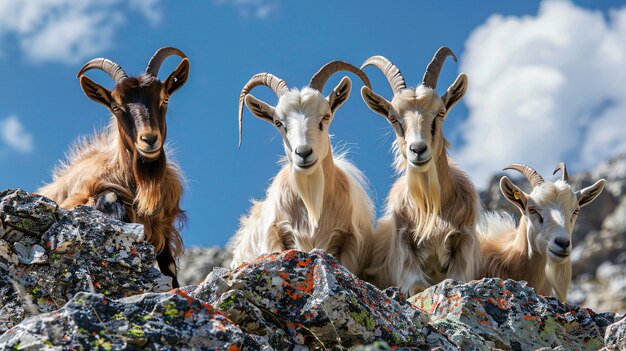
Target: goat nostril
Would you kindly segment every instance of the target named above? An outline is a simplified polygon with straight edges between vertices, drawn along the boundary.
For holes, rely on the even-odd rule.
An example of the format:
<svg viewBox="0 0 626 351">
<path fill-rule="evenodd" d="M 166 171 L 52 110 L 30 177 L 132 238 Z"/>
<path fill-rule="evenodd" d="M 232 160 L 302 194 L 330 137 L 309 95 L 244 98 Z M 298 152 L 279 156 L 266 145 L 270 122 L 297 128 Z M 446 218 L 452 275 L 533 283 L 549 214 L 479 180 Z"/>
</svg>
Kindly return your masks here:
<svg viewBox="0 0 626 351">
<path fill-rule="evenodd" d="M 304 159 L 305 159 L 312 154 L 313 150 L 309 147 L 303 146 L 298 146 L 300 147 L 296 147 L 295 152 L 297 155 Z"/>
<path fill-rule="evenodd" d="M 140 138 L 142 141 L 152 146 L 155 144 L 158 138 L 157 135 L 142 135 Z"/>
<path fill-rule="evenodd" d="M 556 238 L 555 241 L 555 243 L 564 248 L 566 248 L 570 246 L 570 240 L 565 238 Z"/>
<path fill-rule="evenodd" d="M 421 142 L 419 143 L 414 143 L 409 146 L 410 150 L 415 154 L 419 156 L 423 154 L 427 149 L 427 145 L 425 143 Z"/>
</svg>

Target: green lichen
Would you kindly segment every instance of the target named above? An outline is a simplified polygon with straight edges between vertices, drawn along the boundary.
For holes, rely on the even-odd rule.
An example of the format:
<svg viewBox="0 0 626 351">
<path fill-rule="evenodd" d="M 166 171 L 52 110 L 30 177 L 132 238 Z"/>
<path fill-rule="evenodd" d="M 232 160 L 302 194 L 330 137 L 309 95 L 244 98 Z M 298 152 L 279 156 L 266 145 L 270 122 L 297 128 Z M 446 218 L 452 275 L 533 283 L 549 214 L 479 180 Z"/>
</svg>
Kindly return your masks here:
<svg viewBox="0 0 626 351">
<path fill-rule="evenodd" d="M 113 317 L 113 319 L 118 320 L 124 320 L 127 318 L 119 313 L 116 313 Z"/>
<path fill-rule="evenodd" d="M 354 321 L 360 325 L 364 326 L 368 331 L 373 331 L 375 327 L 375 322 L 371 315 L 365 310 L 362 309 L 358 312 L 351 312 L 351 315 Z M 358 301 L 353 297 L 352 298 L 353 302 L 357 305 L 358 305 Z"/>
<path fill-rule="evenodd" d="M 175 303 L 171 301 L 169 301 L 162 304 L 165 309 L 164 315 L 165 315 L 172 318 L 176 317 L 180 314 L 177 308 Z"/>
<path fill-rule="evenodd" d="M 236 300 L 236 296 L 233 294 L 228 297 L 228 298 L 221 301 L 219 303 L 217 306 L 217 308 L 224 311 L 227 310 L 231 309 L 234 305 Z"/>
<path fill-rule="evenodd" d="M 142 338 L 145 336 L 145 332 L 143 330 L 140 326 L 134 323 L 132 323 L 129 332 L 130 335 L 136 338 Z"/>
<path fill-rule="evenodd" d="M 112 350 L 112 343 L 103 338 L 97 338 L 95 341 L 93 346 L 97 349 L 102 349 L 108 351 Z"/>
</svg>

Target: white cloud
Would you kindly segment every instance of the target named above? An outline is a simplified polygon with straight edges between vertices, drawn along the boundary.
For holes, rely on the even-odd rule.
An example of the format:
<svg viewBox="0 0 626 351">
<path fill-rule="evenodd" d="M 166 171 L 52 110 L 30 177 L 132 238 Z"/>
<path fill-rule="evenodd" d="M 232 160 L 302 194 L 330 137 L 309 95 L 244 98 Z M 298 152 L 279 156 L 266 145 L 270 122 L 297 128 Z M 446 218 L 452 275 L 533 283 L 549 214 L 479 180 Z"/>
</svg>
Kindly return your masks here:
<svg viewBox="0 0 626 351">
<path fill-rule="evenodd" d="M 9 147 L 19 152 L 25 153 L 29 153 L 34 150 L 33 137 L 24 127 L 20 121 L 16 116 L 10 116 L 4 120 L 0 120 L 0 140 Z"/>
<path fill-rule="evenodd" d="M 274 13 L 279 10 L 279 4 L 278 0 L 213 0 L 218 5 L 223 5 L 225 4 L 234 6 L 241 16 L 245 18 L 253 17 L 261 19 L 265 19 Z"/>
<path fill-rule="evenodd" d="M 27 57 L 36 62 L 47 61 L 53 61 L 71 64 L 78 63 L 111 47 L 114 41 L 115 33 L 127 20 L 134 12 L 143 15 L 150 23 L 155 24 L 159 22 L 161 16 L 158 7 L 159 0 L 38 0 L 34 1 L 14 0 L 1 0 L 0 5 L 0 45 L 14 39 L 20 48 Z"/>
<path fill-rule="evenodd" d="M 469 118 L 458 128 L 465 143 L 454 152 L 455 159 L 472 177 L 479 188 L 485 186 L 488 176 L 514 162 L 528 163 L 547 176 L 559 161 L 566 161 L 569 169 L 575 170 L 586 169 L 619 152 L 626 151 L 626 88 L 626 7 L 609 12 L 607 19 L 601 12 L 580 8 L 568 2 L 544 1 L 536 16 L 516 17 L 491 16 L 486 23 L 475 29 L 466 42 L 461 69 L 469 74 L 470 84 L 465 101 L 469 111 Z"/>
</svg>

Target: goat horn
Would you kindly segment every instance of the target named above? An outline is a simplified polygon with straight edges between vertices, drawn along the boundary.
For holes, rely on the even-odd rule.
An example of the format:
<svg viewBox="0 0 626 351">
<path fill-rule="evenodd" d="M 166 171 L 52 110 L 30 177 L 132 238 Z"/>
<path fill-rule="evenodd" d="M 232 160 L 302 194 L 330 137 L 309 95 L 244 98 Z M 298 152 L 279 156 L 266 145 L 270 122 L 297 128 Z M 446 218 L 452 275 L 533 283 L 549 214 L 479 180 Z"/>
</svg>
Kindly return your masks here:
<svg viewBox="0 0 626 351">
<path fill-rule="evenodd" d="M 436 87 L 439 75 L 446 58 L 450 55 L 456 63 L 457 59 L 453 52 L 447 47 L 440 47 L 431 61 L 428 65 L 424 74 L 422 84 L 433 89 L 436 89 Z"/>
<path fill-rule="evenodd" d="M 164 60 L 170 56 L 176 55 L 184 59 L 187 57 L 182 51 L 176 48 L 172 47 L 162 47 L 156 51 L 149 61 L 147 68 L 145 73 L 154 77 L 157 77 L 160 67 Z"/>
<path fill-rule="evenodd" d="M 399 69 L 392 63 L 386 58 L 382 56 L 372 56 L 364 62 L 360 69 L 363 69 L 369 65 L 375 66 L 382 71 L 387 79 L 395 95 L 401 90 L 406 88 L 405 80 Z"/>
<path fill-rule="evenodd" d="M 108 74 L 112 78 L 116 84 L 122 79 L 127 77 L 127 75 L 120 65 L 108 59 L 104 58 L 97 58 L 91 60 L 83 66 L 77 75 L 77 77 L 81 77 L 83 74 L 92 69 L 96 69 L 101 70 Z"/>
<path fill-rule="evenodd" d="M 243 88 L 240 94 L 239 105 L 239 142 L 238 147 L 240 147 L 242 140 L 242 121 L 244 101 L 245 97 L 253 88 L 257 86 L 262 85 L 266 86 L 272 89 L 279 98 L 286 93 L 289 89 L 285 81 L 269 73 L 260 73 L 253 76 L 246 84 Z"/>
<path fill-rule="evenodd" d="M 553 175 L 560 171 L 562 172 L 562 177 L 561 179 L 566 182 L 570 181 L 569 180 L 569 178 L 567 170 L 564 162 L 560 162 L 555 170 L 554 169 Z"/>
<path fill-rule="evenodd" d="M 341 71 L 349 71 L 357 75 L 364 83 L 368 88 L 372 88 L 368 77 L 358 68 L 348 63 L 341 61 L 333 61 L 324 65 L 318 72 L 314 74 L 309 83 L 310 87 L 317 90 L 321 93 L 329 78 L 335 73 Z"/>
<path fill-rule="evenodd" d="M 519 172 L 531 183 L 532 189 L 544 183 L 544 179 L 542 177 L 537 171 L 530 167 L 526 165 L 522 164 L 513 164 L 503 169 L 504 170 L 515 170 Z"/>
</svg>

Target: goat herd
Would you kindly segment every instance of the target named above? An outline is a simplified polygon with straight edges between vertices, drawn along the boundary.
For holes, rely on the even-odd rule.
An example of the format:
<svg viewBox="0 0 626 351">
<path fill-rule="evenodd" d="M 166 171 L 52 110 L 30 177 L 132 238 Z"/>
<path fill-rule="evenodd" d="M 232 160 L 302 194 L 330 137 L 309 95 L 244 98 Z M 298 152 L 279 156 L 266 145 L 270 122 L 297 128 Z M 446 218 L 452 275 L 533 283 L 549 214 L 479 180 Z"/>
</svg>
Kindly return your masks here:
<svg viewBox="0 0 626 351">
<path fill-rule="evenodd" d="M 472 181 L 448 157 L 442 125 L 449 111 L 465 95 L 469 79 L 462 72 L 442 97 L 435 92 L 439 74 L 446 57 L 456 58 L 449 48 L 443 47 L 436 52 L 417 88 L 408 87 L 399 69 L 383 56 L 372 56 L 360 68 L 338 60 L 324 65 L 303 89 L 291 88 L 281 79 L 269 73 L 256 74 L 242 88 L 239 105 L 239 132 L 241 144 L 243 103 L 255 116 L 272 124 L 282 137 L 287 160 L 270 185 L 263 200 L 255 201 L 230 243 L 234 253 L 232 268 L 251 261 L 263 254 L 292 249 L 307 251 L 320 247 L 332 254 L 350 271 L 381 288 L 397 285 L 404 293 L 413 294 L 447 278 L 465 281 L 486 277 L 498 277 L 525 280 L 540 293 L 565 300 L 571 276 L 571 234 L 580 208 L 594 200 L 604 189 L 604 179 L 582 190 L 574 191 L 569 184 L 565 165 L 560 163 L 554 173 L 561 171 L 561 178 L 554 182 L 545 181 L 539 173 L 526 165 L 514 164 L 505 168 L 520 172 L 531 184 L 531 193 L 525 193 L 504 175 L 499 183 L 502 194 L 522 212 L 518 225 L 510 214 L 483 211 Z M 91 60 L 78 73 L 83 91 L 91 99 L 107 107 L 113 115 L 107 128 L 73 147 L 67 161 L 54 170 L 53 181 L 37 191 L 68 209 L 81 205 L 91 206 L 116 219 L 143 224 L 148 240 L 156 247 L 158 267 L 178 285 L 176 278 L 176 259 L 182 252 L 181 228 L 186 216 L 179 206 L 183 191 L 182 172 L 166 149 L 166 113 L 170 96 L 187 82 L 190 63 L 184 53 L 176 48 L 166 47 L 158 50 L 150 60 L 145 73 L 137 77 L 128 77 L 119 64 L 103 58 Z M 327 98 L 321 93 L 329 77 L 340 71 L 353 72 L 362 80 L 361 96 L 369 108 L 387 119 L 395 131 L 394 164 L 399 175 L 388 194 L 385 215 L 376 222 L 374 206 L 364 187 L 364 175 L 343 155 L 333 155 L 328 128 L 338 109 L 350 96 L 352 82 L 345 76 Z M 394 91 L 391 101 L 374 92 L 367 76 L 362 70 L 369 66 L 377 67 L 386 77 Z M 111 76 L 117 85 L 110 91 L 83 75 L 90 69 L 99 69 Z M 260 84 L 271 88 L 279 97 L 275 107 L 254 97 L 249 91 Z M 163 82 L 157 78 L 162 61 L 174 54 L 183 60 Z"/>
</svg>

